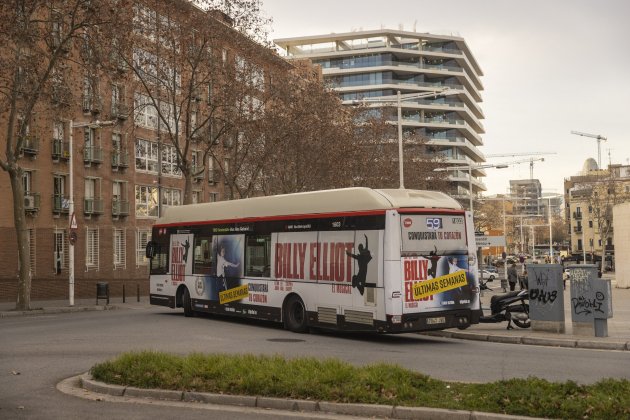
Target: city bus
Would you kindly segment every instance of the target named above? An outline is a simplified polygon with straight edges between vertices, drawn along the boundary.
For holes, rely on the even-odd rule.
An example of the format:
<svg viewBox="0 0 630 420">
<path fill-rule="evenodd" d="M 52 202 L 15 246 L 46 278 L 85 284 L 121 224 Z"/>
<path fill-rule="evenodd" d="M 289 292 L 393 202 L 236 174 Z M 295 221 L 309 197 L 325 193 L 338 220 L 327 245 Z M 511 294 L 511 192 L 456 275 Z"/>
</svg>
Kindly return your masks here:
<svg viewBox="0 0 630 420">
<path fill-rule="evenodd" d="M 345 188 L 338 189 L 170 207 L 154 226 L 146 251 L 150 264 L 150 304 L 182 309 L 185 316 L 206 313 L 261 319 L 282 323 L 289 331 L 304 332 L 311 328 L 398 333 L 467 327 L 478 322 L 481 313 L 474 232 L 471 213 L 464 211 L 456 200 L 440 192 L 400 189 Z"/>
</svg>

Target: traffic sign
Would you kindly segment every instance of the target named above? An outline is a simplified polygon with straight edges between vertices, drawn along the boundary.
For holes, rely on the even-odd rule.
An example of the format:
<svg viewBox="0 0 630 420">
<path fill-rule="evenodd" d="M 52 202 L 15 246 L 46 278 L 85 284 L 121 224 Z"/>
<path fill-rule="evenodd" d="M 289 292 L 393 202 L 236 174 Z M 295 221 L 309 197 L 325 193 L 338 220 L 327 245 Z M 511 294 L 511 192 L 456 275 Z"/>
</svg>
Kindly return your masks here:
<svg viewBox="0 0 630 420">
<path fill-rule="evenodd" d="M 75 213 L 72 213 L 70 223 L 70 229 L 76 229 L 78 228 L 77 223 L 76 217 Z"/>
<path fill-rule="evenodd" d="M 500 247 L 506 245 L 505 236 L 501 235 L 502 236 L 487 236 L 475 235 L 476 247 Z"/>
<path fill-rule="evenodd" d="M 69 235 L 68 239 L 71 245 L 73 245 L 76 243 L 77 239 L 77 234 L 75 230 L 72 230 Z"/>
</svg>

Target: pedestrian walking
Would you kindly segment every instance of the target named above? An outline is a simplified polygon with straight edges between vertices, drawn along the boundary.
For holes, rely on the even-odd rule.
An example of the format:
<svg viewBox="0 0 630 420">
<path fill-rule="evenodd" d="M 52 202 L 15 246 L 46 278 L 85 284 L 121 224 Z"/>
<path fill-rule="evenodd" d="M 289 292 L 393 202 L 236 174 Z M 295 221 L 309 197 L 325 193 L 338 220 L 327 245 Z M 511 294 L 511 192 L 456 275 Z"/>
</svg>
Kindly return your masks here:
<svg viewBox="0 0 630 420">
<path fill-rule="evenodd" d="M 508 270 L 508 281 L 510 289 L 510 291 L 514 291 L 515 289 L 516 284 L 518 280 L 518 275 L 516 267 L 514 263 L 512 263 Z"/>
<path fill-rule="evenodd" d="M 519 282 L 520 290 L 523 290 L 528 288 L 528 277 L 527 268 L 525 267 L 523 272 L 519 277 Z"/>
</svg>

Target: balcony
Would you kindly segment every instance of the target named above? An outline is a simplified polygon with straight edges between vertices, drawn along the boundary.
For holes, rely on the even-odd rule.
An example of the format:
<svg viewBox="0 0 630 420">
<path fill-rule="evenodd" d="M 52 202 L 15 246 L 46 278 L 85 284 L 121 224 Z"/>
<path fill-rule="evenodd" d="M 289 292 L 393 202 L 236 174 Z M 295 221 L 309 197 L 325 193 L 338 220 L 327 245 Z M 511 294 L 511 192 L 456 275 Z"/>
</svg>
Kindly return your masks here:
<svg viewBox="0 0 630 420">
<path fill-rule="evenodd" d="M 68 197 L 60 194 L 53 194 L 52 199 L 52 212 L 55 214 L 68 214 L 69 206 L 69 201 Z"/>
<path fill-rule="evenodd" d="M 199 181 L 203 180 L 204 176 L 204 167 L 202 166 L 193 165 L 191 168 L 192 177 L 194 181 Z"/>
<path fill-rule="evenodd" d="M 82 97 L 82 109 L 84 113 L 88 113 L 99 114 L 102 107 L 100 98 L 96 95 L 88 95 L 84 94 Z"/>
<path fill-rule="evenodd" d="M 64 141 L 60 139 L 53 139 L 52 144 L 52 158 L 54 161 L 58 161 L 61 159 L 68 160 L 70 155 L 69 143 Z"/>
<path fill-rule="evenodd" d="M 37 212 L 40 208 L 40 193 L 36 193 L 31 191 L 26 191 L 24 197 L 24 208 L 27 213 Z"/>
<path fill-rule="evenodd" d="M 576 233 L 582 233 L 582 227 L 580 226 L 576 226 L 573 228 L 573 232 Z"/>
<path fill-rule="evenodd" d="M 573 218 L 577 220 L 581 220 L 582 218 L 582 213 L 580 212 L 573 212 Z"/>
<path fill-rule="evenodd" d="M 209 171 L 209 183 L 212 184 L 219 182 L 221 178 L 221 171 L 217 169 L 215 169 Z"/>
<path fill-rule="evenodd" d="M 92 198 L 84 198 L 84 214 L 89 216 L 94 214 L 95 215 L 103 214 L 103 199 L 91 197 Z"/>
<path fill-rule="evenodd" d="M 129 109 L 127 105 L 122 103 L 113 103 L 111 113 L 112 113 L 112 117 L 121 120 L 125 120 L 128 118 L 129 114 Z"/>
<path fill-rule="evenodd" d="M 124 216 L 128 216 L 129 214 L 129 201 L 125 200 L 113 199 L 112 202 L 112 216 L 117 217 Z"/>
<path fill-rule="evenodd" d="M 103 162 L 103 152 L 102 148 L 98 147 L 94 147 L 86 146 L 84 149 L 84 162 L 87 166 L 92 163 L 96 163 L 99 164 Z"/>
<path fill-rule="evenodd" d="M 37 136 L 31 135 L 27 135 L 23 137 L 21 149 L 21 154 L 27 154 L 32 156 L 36 156 L 39 151 L 39 140 Z"/>
<path fill-rule="evenodd" d="M 129 156 L 127 152 L 125 151 L 113 151 L 112 154 L 112 160 L 111 164 L 113 169 L 116 170 L 120 168 L 128 168 L 129 166 Z"/>
</svg>

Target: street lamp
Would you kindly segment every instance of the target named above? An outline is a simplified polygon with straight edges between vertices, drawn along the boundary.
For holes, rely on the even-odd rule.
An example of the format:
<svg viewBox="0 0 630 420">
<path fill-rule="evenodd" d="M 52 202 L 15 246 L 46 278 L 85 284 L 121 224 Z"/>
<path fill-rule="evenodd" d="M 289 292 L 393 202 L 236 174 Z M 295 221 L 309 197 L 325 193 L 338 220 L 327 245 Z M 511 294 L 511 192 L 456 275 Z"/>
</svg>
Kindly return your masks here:
<svg viewBox="0 0 630 420">
<path fill-rule="evenodd" d="M 455 166 L 451 166 L 440 168 L 433 169 L 436 171 L 443 171 L 468 169 L 469 193 L 469 209 L 472 214 L 473 210 L 473 199 L 472 176 L 472 169 L 482 169 L 493 168 L 502 169 L 507 168 L 510 164 L 483 164 L 479 165 Z"/>
<path fill-rule="evenodd" d="M 552 242 L 553 244 L 552 237 L 552 228 L 551 207 L 551 199 L 560 197 L 560 195 L 549 195 L 551 196 L 543 197 L 539 197 L 537 198 L 541 200 L 546 199 L 548 200 L 548 212 L 549 234 L 549 255 L 552 262 L 553 264 L 553 253 Z"/>
<path fill-rule="evenodd" d="M 445 96 L 459 93 L 459 91 L 444 87 L 428 92 L 408 94 L 402 94 L 399 89 L 395 98 L 388 96 L 368 98 L 364 98 L 360 100 L 354 100 L 346 102 L 352 105 L 358 105 L 362 103 L 375 103 L 380 104 L 397 103 L 397 117 L 398 139 L 399 176 L 399 188 L 404 190 L 403 157 L 403 135 L 402 112 L 402 102 L 417 99 L 439 96 Z"/>
<path fill-rule="evenodd" d="M 114 125 L 117 121 L 113 120 L 107 121 L 102 121 L 97 120 L 93 122 L 87 122 L 75 124 L 72 118 L 69 122 L 69 189 L 70 187 L 69 199 L 70 229 L 77 228 L 72 225 L 76 223 L 75 209 L 74 211 L 73 168 L 73 129 L 86 127 L 97 128 Z M 74 242 L 72 239 L 69 243 L 69 306 L 74 306 Z"/>
</svg>

